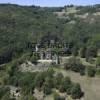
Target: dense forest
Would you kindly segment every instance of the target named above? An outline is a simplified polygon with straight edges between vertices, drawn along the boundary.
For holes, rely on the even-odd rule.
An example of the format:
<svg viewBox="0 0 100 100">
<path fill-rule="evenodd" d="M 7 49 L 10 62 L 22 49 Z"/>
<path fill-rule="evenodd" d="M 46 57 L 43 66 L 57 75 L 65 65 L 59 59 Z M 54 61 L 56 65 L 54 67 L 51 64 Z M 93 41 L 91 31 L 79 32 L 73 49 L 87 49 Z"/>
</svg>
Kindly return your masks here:
<svg viewBox="0 0 100 100">
<path fill-rule="evenodd" d="M 14 58 L 18 57 L 24 53 L 29 51 L 27 49 L 27 44 L 30 42 L 39 41 L 43 36 L 48 35 L 54 35 L 58 37 L 60 37 L 60 39 L 69 43 L 72 43 L 74 47 L 84 47 L 92 46 L 96 48 L 100 48 L 100 15 L 98 15 L 98 13 L 100 10 L 100 5 L 88 6 L 84 7 L 80 6 L 75 8 L 77 12 L 75 13 L 71 13 L 67 14 L 68 10 L 68 8 L 74 8 L 74 6 L 73 5 L 69 6 L 61 7 L 56 8 L 56 7 L 51 8 L 47 7 L 28 6 L 22 6 L 6 4 L 1 4 L 0 7 L 0 62 L 1 64 L 12 60 L 12 58 Z M 54 13 L 57 12 L 62 12 L 62 10 L 66 10 L 65 14 L 64 14 L 59 17 L 60 16 Z M 88 13 L 88 15 L 87 17 L 83 19 L 80 17 L 74 17 L 79 15 L 83 16 Z M 97 12 L 97 16 L 96 14 Z"/>
</svg>

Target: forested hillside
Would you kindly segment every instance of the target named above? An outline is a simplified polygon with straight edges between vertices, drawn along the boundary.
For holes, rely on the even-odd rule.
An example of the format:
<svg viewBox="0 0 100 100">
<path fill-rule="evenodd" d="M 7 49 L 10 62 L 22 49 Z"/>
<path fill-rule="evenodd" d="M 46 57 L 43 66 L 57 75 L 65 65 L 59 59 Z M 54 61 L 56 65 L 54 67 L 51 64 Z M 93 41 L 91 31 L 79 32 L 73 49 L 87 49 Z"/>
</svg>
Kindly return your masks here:
<svg viewBox="0 0 100 100">
<path fill-rule="evenodd" d="M 23 6 L 8 4 L 0 4 L 0 100 L 67 100 L 100 100 L 100 87 L 99 89 L 100 83 L 100 5 L 88 6 L 75 6 L 71 5 L 63 7 L 49 7 L 27 6 Z"/>
<path fill-rule="evenodd" d="M 0 7 L 0 62 L 1 64 L 12 60 L 14 58 L 20 57 L 23 54 L 27 52 L 28 52 L 27 46 L 28 42 L 35 42 L 40 40 L 43 36 L 48 35 L 55 35 L 61 39 L 62 40 L 73 44 L 73 47 L 77 47 L 80 48 L 85 46 L 86 47 L 90 46 L 94 47 L 98 49 L 100 48 L 100 5 L 90 6 L 82 7 L 78 7 L 68 6 L 56 8 L 44 8 L 33 6 L 22 6 L 6 4 L 1 4 Z M 71 9 L 77 10 L 74 12 Z"/>
</svg>

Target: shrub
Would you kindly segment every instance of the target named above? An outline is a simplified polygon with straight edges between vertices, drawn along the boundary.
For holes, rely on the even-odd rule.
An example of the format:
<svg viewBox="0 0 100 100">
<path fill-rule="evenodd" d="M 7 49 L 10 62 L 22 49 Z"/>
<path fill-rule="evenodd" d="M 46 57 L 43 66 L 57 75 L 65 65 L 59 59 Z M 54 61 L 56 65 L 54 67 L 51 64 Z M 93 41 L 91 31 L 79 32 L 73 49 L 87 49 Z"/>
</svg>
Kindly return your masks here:
<svg viewBox="0 0 100 100">
<path fill-rule="evenodd" d="M 77 47 L 73 47 L 72 52 L 73 56 L 78 56 L 78 48 Z"/>
<path fill-rule="evenodd" d="M 60 96 L 58 93 L 54 93 L 54 100 L 65 100 L 65 98 Z"/>
<path fill-rule="evenodd" d="M 87 73 L 89 77 L 94 77 L 96 72 L 96 69 L 93 67 L 89 66 L 87 69 Z"/>
<path fill-rule="evenodd" d="M 78 59 L 74 57 L 71 58 L 67 61 L 69 62 L 65 64 L 65 69 L 74 71 L 75 72 L 80 72 L 81 75 L 84 75 L 85 73 L 85 66 L 81 63 L 80 59 Z"/>
<path fill-rule="evenodd" d="M 81 88 L 79 84 L 73 84 L 73 86 L 71 90 L 71 95 L 73 99 L 77 99 L 81 98 L 82 94 L 82 92 Z"/>
<path fill-rule="evenodd" d="M 10 96 L 10 92 L 7 93 L 3 96 L 1 100 L 14 100 L 16 99 L 11 99 Z"/>
<path fill-rule="evenodd" d="M 57 89 L 58 89 L 61 84 L 63 77 L 62 73 L 58 73 L 55 77 L 55 79 L 54 84 Z"/>
<path fill-rule="evenodd" d="M 96 61 L 96 65 L 99 66 L 100 66 L 100 57 L 98 57 Z"/>
<path fill-rule="evenodd" d="M 0 86 L 0 99 L 1 100 L 1 98 L 6 98 L 6 96 L 9 97 L 9 95 L 10 89 L 7 87 Z"/>
<path fill-rule="evenodd" d="M 51 68 L 50 67 L 47 71 L 47 76 L 49 77 L 53 77 L 54 75 L 54 70 Z"/>
<path fill-rule="evenodd" d="M 88 58 L 93 57 L 97 57 L 97 48 L 92 46 L 91 46 L 87 48 L 86 53 L 86 58 L 88 62 Z"/>
<path fill-rule="evenodd" d="M 43 86 L 43 92 L 47 95 L 51 94 L 52 90 L 51 89 L 51 85 L 50 87 L 49 83 L 45 82 Z"/>
<path fill-rule="evenodd" d="M 37 64 L 37 60 L 39 59 L 39 55 L 36 53 L 34 53 L 32 57 L 30 59 L 31 62 L 35 64 Z"/>
<path fill-rule="evenodd" d="M 60 86 L 60 92 L 66 92 L 67 90 L 68 89 L 69 89 L 71 85 L 71 81 L 69 77 L 65 77 L 65 79 L 64 77 Z"/>
<path fill-rule="evenodd" d="M 43 73 L 38 73 L 35 78 L 34 81 L 34 83 L 37 88 L 41 88 L 45 80 L 46 75 L 45 77 Z"/>
<path fill-rule="evenodd" d="M 96 75 L 100 75 L 100 69 L 97 69 L 96 71 Z"/>
<path fill-rule="evenodd" d="M 80 49 L 80 57 L 85 58 L 86 51 L 86 47 L 84 47 Z"/>
<path fill-rule="evenodd" d="M 52 91 L 53 86 L 54 87 L 53 79 L 50 77 L 46 77 L 45 81 L 43 85 L 43 92 L 47 95 L 51 93 Z"/>
</svg>

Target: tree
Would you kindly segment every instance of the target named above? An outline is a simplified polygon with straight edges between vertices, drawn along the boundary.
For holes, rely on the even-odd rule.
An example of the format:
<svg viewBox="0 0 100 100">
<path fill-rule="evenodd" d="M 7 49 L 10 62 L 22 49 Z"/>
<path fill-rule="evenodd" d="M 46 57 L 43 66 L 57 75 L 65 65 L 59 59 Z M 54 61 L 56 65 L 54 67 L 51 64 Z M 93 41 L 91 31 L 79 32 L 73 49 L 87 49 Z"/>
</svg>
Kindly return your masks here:
<svg viewBox="0 0 100 100">
<path fill-rule="evenodd" d="M 86 54 L 86 47 L 82 47 L 80 50 L 80 57 L 85 58 Z"/>
<path fill-rule="evenodd" d="M 1 100 L 11 100 L 10 96 L 10 92 L 7 92 L 2 98 Z M 14 100 L 16 99 L 11 99 Z"/>
<path fill-rule="evenodd" d="M 87 48 L 86 53 L 86 61 L 90 60 L 88 59 L 92 57 L 97 57 L 97 48 L 92 46 L 91 46 Z"/>
<path fill-rule="evenodd" d="M 47 71 L 47 76 L 49 77 L 53 77 L 54 74 L 54 70 L 51 68 L 50 67 Z"/>
<path fill-rule="evenodd" d="M 63 78 L 62 82 L 60 86 L 61 87 L 59 87 L 61 92 L 65 92 L 69 89 L 71 85 L 71 81 L 69 77 L 64 77 L 66 78 Z"/>
<path fill-rule="evenodd" d="M 53 80 L 48 77 L 47 77 L 44 83 L 43 88 L 43 92 L 47 95 L 51 93 L 52 92 L 53 84 Z"/>
<path fill-rule="evenodd" d="M 38 61 L 39 57 L 38 53 L 34 53 L 32 57 L 31 56 L 30 60 L 32 63 L 37 64 L 37 59 Z"/>
<path fill-rule="evenodd" d="M 90 66 L 87 68 L 87 73 L 89 77 L 94 77 L 96 72 L 96 69 L 94 67 Z"/>
<path fill-rule="evenodd" d="M 81 65 L 80 71 L 80 75 L 85 75 L 85 73 L 86 69 L 85 71 L 86 67 L 83 65 Z"/>
<path fill-rule="evenodd" d="M 44 94 L 49 95 L 47 94 L 51 94 L 51 87 L 47 84 L 49 83 L 44 83 L 43 90 Z"/>
<path fill-rule="evenodd" d="M 0 99 L 4 99 L 8 97 L 8 100 L 9 100 L 9 97 L 10 89 L 7 87 L 0 86 Z"/>
<path fill-rule="evenodd" d="M 55 76 L 54 81 L 55 87 L 58 89 L 61 84 L 63 78 L 64 78 L 62 73 L 59 73 Z"/>
<path fill-rule="evenodd" d="M 44 75 L 41 71 L 41 73 L 38 73 L 35 78 L 34 81 L 35 86 L 40 89 L 42 86 L 45 80 L 46 75 L 45 77 Z"/>
<path fill-rule="evenodd" d="M 73 99 L 78 99 L 82 96 L 82 92 L 81 88 L 79 84 L 73 84 L 73 86 L 71 90 L 71 95 Z"/>
<path fill-rule="evenodd" d="M 78 54 L 78 49 L 75 45 L 75 47 L 73 47 L 72 52 L 73 56 L 77 56 Z"/>
</svg>

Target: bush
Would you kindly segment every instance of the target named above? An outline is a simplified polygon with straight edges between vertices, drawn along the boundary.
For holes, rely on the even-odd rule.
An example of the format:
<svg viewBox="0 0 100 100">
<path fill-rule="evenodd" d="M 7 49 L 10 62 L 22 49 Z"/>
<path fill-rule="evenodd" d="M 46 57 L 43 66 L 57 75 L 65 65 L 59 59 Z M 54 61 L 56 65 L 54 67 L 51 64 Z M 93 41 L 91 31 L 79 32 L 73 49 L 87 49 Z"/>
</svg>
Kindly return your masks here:
<svg viewBox="0 0 100 100">
<path fill-rule="evenodd" d="M 87 48 L 86 53 L 86 58 L 88 62 L 88 58 L 95 57 L 97 57 L 97 48 L 92 46 L 91 46 Z"/>
<path fill-rule="evenodd" d="M 3 96 L 1 100 L 14 100 L 16 99 L 11 99 L 10 96 L 10 92 L 7 93 Z"/>
<path fill-rule="evenodd" d="M 81 63 L 80 59 L 78 59 L 74 57 L 71 58 L 67 61 L 69 62 L 65 64 L 65 69 L 67 70 L 71 70 L 75 72 L 80 72 L 81 75 L 84 75 L 85 73 L 85 66 Z"/>
<path fill-rule="evenodd" d="M 50 87 L 49 83 L 45 82 L 43 86 L 43 90 L 44 94 L 48 95 L 51 94 L 52 90 L 51 85 Z"/>
<path fill-rule="evenodd" d="M 97 69 L 96 71 L 96 75 L 100 75 L 100 69 Z"/>
<path fill-rule="evenodd" d="M 1 100 L 1 97 L 3 99 L 7 97 L 9 97 L 9 95 L 10 89 L 7 87 L 0 86 L 0 100 Z"/>
<path fill-rule="evenodd" d="M 47 71 L 47 76 L 49 77 L 53 77 L 54 75 L 54 70 L 51 68 L 50 67 Z"/>
<path fill-rule="evenodd" d="M 100 57 L 98 57 L 96 61 L 96 65 L 99 66 L 100 66 Z"/>
<path fill-rule="evenodd" d="M 34 83 L 37 88 L 41 88 L 45 80 L 46 75 L 45 77 L 44 74 L 45 73 L 38 73 L 35 78 L 34 81 Z"/>
<path fill-rule="evenodd" d="M 65 98 L 60 96 L 58 93 L 54 93 L 54 100 L 65 100 Z"/>
<path fill-rule="evenodd" d="M 63 77 L 62 73 L 58 73 L 55 77 L 54 81 L 55 79 L 54 84 L 57 89 L 58 89 L 61 84 Z"/>
<path fill-rule="evenodd" d="M 94 77 L 96 73 L 96 69 L 93 67 L 89 66 L 87 69 L 87 73 L 89 77 Z"/>
<path fill-rule="evenodd" d="M 54 88 L 54 82 L 53 78 L 49 77 L 46 77 L 45 81 L 43 85 L 43 92 L 47 95 L 51 93 L 52 91 L 53 86 Z"/>
<path fill-rule="evenodd" d="M 73 56 L 78 56 L 78 48 L 77 47 L 73 47 L 72 52 Z"/>
<path fill-rule="evenodd" d="M 71 90 L 71 95 L 73 99 L 77 99 L 81 98 L 82 94 L 82 92 L 81 88 L 79 84 L 73 84 L 73 86 Z"/>
<path fill-rule="evenodd" d="M 94 64 L 95 62 L 96 61 L 92 58 L 89 58 L 88 61 L 89 63 Z"/>
<path fill-rule="evenodd" d="M 65 92 L 69 89 L 71 85 L 71 81 L 69 77 L 64 77 L 66 78 L 63 78 L 62 82 L 59 89 L 60 89 L 60 92 Z"/>
<path fill-rule="evenodd" d="M 85 70 L 80 70 L 80 75 L 85 75 Z"/>
<path fill-rule="evenodd" d="M 86 47 L 84 47 L 80 49 L 80 57 L 85 58 L 86 52 Z"/>
<path fill-rule="evenodd" d="M 34 53 L 32 57 L 31 56 L 30 60 L 32 63 L 37 64 L 37 59 L 38 61 L 39 57 L 38 53 Z"/>
</svg>

